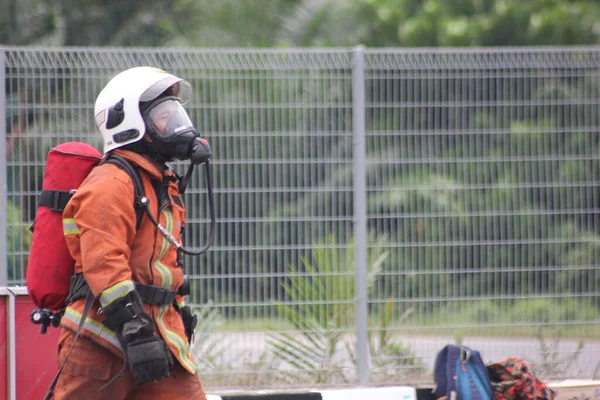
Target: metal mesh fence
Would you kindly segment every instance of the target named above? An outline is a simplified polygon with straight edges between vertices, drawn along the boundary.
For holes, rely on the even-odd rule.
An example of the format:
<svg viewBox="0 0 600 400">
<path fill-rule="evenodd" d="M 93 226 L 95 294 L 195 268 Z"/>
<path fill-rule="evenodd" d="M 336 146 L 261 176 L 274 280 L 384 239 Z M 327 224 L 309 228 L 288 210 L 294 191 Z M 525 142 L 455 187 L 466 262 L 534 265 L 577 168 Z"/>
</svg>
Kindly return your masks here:
<svg viewBox="0 0 600 400">
<path fill-rule="evenodd" d="M 93 103 L 98 92 L 115 72 L 136 65 L 155 65 L 190 80 L 195 93 L 187 108 L 196 125 L 209 139 L 215 153 L 213 172 L 218 224 L 215 244 L 206 256 L 184 260 L 193 285 L 191 299 L 200 317 L 195 346 L 200 373 L 209 388 L 345 385 L 366 381 L 355 359 L 367 349 L 369 384 L 415 384 L 432 382 L 431 370 L 436 352 L 446 343 L 459 341 L 480 349 L 488 362 L 514 355 L 529 358 L 542 378 L 590 377 L 600 356 L 598 288 L 600 277 L 595 264 L 599 254 L 598 199 L 598 104 L 599 49 L 410 50 L 352 50 L 278 51 L 176 51 L 165 49 L 64 49 L 48 50 L 3 48 L 4 100 L 0 104 L 6 114 L 6 210 L 0 210 L 6 217 L 8 283 L 22 284 L 31 237 L 27 229 L 34 218 L 47 150 L 61 142 L 75 140 L 102 146 L 93 123 Z M 185 243 L 198 247 L 207 239 L 208 220 L 203 171 L 196 171 L 185 197 L 188 221 Z M 363 338 L 355 321 L 361 310 L 359 288 L 366 288 L 368 336 Z M 364 134 L 364 164 L 355 154 L 355 142 Z M 354 234 L 364 215 L 367 243 Z M 354 80 L 364 86 L 364 99 L 357 98 Z M 357 187 L 357 174 L 365 174 L 366 188 Z M 365 127 L 354 124 L 359 112 L 365 116 Z M 356 190 L 364 190 L 365 204 L 356 201 Z M 175 163 L 176 171 L 185 172 L 185 163 Z M 366 250 L 366 264 L 361 263 L 360 250 Z"/>
<path fill-rule="evenodd" d="M 546 378 L 592 375 L 600 348 L 594 339 L 598 336 L 598 161 L 598 49 L 515 49 L 511 50 L 449 51 L 370 51 L 367 56 L 367 163 L 369 231 L 386 239 L 384 244 L 372 245 L 386 250 L 388 261 L 371 287 L 370 305 L 377 320 L 372 329 L 389 338 L 389 349 L 378 349 L 382 368 L 410 379 L 433 354 L 429 352 L 448 342 L 464 340 L 481 350 L 488 360 L 500 360 L 509 354 L 525 357 L 535 363 L 538 373 Z M 397 323 L 388 327 L 388 319 Z"/>
</svg>

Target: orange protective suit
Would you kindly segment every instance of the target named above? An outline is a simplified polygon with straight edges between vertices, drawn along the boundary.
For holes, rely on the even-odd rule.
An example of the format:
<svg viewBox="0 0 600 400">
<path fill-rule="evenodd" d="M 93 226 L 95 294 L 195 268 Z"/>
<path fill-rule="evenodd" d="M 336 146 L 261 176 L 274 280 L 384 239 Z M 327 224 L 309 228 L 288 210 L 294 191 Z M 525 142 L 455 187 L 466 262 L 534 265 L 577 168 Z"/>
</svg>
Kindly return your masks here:
<svg viewBox="0 0 600 400">
<path fill-rule="evenodd" d="M 97 352 L 109 351 L 98 359 L 108 359 L 110 354 L 121 360 L 123 356 L 121 346 L 115 333 L 102 324 L 103 317 L 99 309 L 135 289 L 134 282 L 166 288 L 176 291 L 183 283 L 183 271 L 177 264 L 177 250 L 165 238 L 145 214 L 138 230 L 136 232 L 136 211 L 134 207 L 134 186 L 128 174 L 115 165 L 103 164 L 92 171 L 69 202 L 63 213 L 63 222 L 65 238 L 71 254 L 75 261 L 75 272 L 82 272 L 92 292 L 98 299 L 86 318 L 80 334 L 83 338 L 81 346 L 77 343 L 67 362 L 71 372 L 78 359 L 80 364 L 83 357 L 77 356 L 78 351 L 90 353 L 89 345 L 82 351 L 83 344 L 88 340 L 94 343 Z M 113 151 L 138 167 L 146 196 L 150 201 L 149 209 L 158 222 L 180 243 L 182 228 L 185 222 L 185 211 L 183 203 L 179 195 L 174 172 L 162 169 L 138 153 L 118 149 Z M 181 316 L 173 305 L 160 306 L 144 304 L 145 310 L 155 321 L 157 332 L 167 343 L 174 357 L 178 361 L 174 370 L 180 368 L 201 387 Z M 67 307 L 61 321 L 61 345 L 70 341 L 80 322 L 85 299 L 79 299 Z M 69 368 L 65 367 L 56 389 L 57 400 L 61 398 L 61 391 L 68 393 Z M 97 360 L 88 360 L 94 365 L 86 379 L 96 380 Z M 177 294 L 176 301 L 181 308 L 184 304 L 184 297 Z M 203 392 L 196 397 L 185 396 L 186 399 L 204 399 Z M 160 202 L 155 187 L 161 188 L 163 194 Z M 116 400 L 124 397 L 108 397 L 105 392 L 102 397 Z M 173 392 L 168 398 L 177 399 L 177 392 Z M 159 385 L 168 378 L 155 383 L 144 385 Z M 109 378 L 105 370 L 101 378 Z M 60 355 L 65 351 L 62 345 Z"/>
<path fill-rule="evenodd" d="M 127 367 L 123 375 L 105 388 L 100 390 L 113 377 L 120 373 L 123 367 L 123 359 L 117 356 L 84 337 L 79 337 L 66 363 L 60 378 L 55 388 L 54 400 L 105 400 L 134 400 L 138 399 L 149 400 L 207 400 L 204 390 L 197 374 L 191 374 L 177 362 L 173 368 L 169 376 L 157 382 L 138 384 Z M 66 329 L 62 329 L 59 341 L 59 364 L 63 360 L 70 347 L 73 340 L 74 334 Z"/>
</svg>

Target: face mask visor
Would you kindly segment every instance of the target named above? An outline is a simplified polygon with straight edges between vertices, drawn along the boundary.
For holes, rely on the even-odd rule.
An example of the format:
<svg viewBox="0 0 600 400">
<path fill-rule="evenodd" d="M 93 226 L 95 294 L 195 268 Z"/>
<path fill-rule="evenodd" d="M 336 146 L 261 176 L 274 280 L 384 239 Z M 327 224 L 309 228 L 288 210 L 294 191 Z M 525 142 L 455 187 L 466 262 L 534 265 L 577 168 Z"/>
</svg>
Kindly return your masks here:
<svg viewBox="0 0 600 400">
<path fill-rule="evenodd" d="M 146 121 L 153 132 L 160 137 L 160 141 L 168 142 L 185 133 L 191 131 L 196 132 L 194 127 L 187 113 L 177 98 L 173 97 L 166 97 L 149 106 L 144 112 Z"/>
</svg>

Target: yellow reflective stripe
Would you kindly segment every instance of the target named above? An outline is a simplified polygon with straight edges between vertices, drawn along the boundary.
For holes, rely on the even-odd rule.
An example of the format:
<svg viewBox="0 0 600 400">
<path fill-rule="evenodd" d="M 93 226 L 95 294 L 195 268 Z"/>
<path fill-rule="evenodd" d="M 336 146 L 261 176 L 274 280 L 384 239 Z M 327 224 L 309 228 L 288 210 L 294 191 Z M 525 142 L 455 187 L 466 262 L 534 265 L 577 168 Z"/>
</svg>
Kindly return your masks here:
<svg viewBox="0 0 600 400">
<path fill-rule="evenodd" d="M 108 342 L 117 348 L 122 350 L 121 345 L 115 333 L 100 323 L 87 316 L 81 329 L 84 329 Z M 77 328 L 81 320 L 82 314 L 70 307 L 67 307 L 63 316 L 62 319 L 71 323 Z"/>
<path fill-rule="evenodd" d="M 180 302 L 178 303 L 177 304 L 180 309 L 183 308 L 186 304 L 185 299 Z"/>
<path fill-rule="evenodd" d="M 178 354 L 178 358 L 184 367 L 191 373 L 195 373 L 196 369 L 196 366 L 191 358 L 190 349 L 187 340 L 176 332 L 168 329 L 163 320 L 165 314 L 169 308 L 169 306 L 161 307 L 160 311 L 156 319 L 156 321 L 159 326 L 165 340 L 176 348 Z"/>
<path fill-rule="evenodd" d="M 127 295 L 127 294 L 135 289 L 135 285 L 133 281 L 129 280 L 125 280 L 118 283 L 103 291 L 100 296 L 100 302 L 103 308 L 110 304 L 114 301 Z"/>
<path fill-rule="evenodd" d="M 171 245 L 163 236 L 163 240 L 161 246 L 161 250 L 153 266 L 155 267 L 159 274 L 161 278 L 160 286 L 170 289 L 172 285 L 173 281 L 173 277 L 169 268 L 162 263 L 162 259 L 165 255 Z M 173 226 L 173 218 L 171 210 L 167 208 L 162 213 L 165 217 L 165 229 L 171 233 Z"/>
<path fill-rule="evenodd" d="M 165 313 L 169 310 L 169 306 L 162 306 L 155 320 L 160 330 L 165 341 L 176 348 L 178 358 L 186 370 L 194 374 L 197 368 L 191 357 L 189 345 L 186 339 L 174 331 L 168 329 L 163 319 Z M 162 259 L 171 245 L 164 237 L 160 253 L 153 265 L 161 278 L 161 286 L 170 289 L 173 283 L 173 277 L 170 269 L 162 263 Z M 173 216 L 170 209 L 166 209 L 162 212 L 165 217 L 165 228 L 168 232 L 172 232 L 173 226 Z"/>
<path fill-rule="evenodd" d="M 75 224 L 75 219 L 71 218 L 66 218 L 64 219 L 63 220 L 63 231 L 64 235 L 76 234 L 80 233 L 79 229 L 76 223 Z"/>
</svg>

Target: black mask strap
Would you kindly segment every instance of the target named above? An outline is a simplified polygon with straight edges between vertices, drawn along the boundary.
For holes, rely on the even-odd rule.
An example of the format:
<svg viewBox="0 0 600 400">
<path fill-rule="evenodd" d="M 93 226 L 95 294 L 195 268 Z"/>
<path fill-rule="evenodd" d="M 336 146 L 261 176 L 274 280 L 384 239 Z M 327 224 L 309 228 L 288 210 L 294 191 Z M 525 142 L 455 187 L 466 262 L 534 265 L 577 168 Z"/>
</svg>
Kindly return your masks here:
<svg viewBox="0 0 600 400">
<path fill-rule="evenodd" d="M 163 166 L 166 162 L 171 161 L 162 155 L 153 144 L 152 142 L 147 142 L 143 139 L 126 145 L 121 147 L 121 149 L 131 151 L 136 153 L 150 156 L 153 161 Z"/>
<path fill-rule="evenodd" d="M 145 140 L 142 139 L 135 142 L 127 144 L 127 145 L 121 147 L 121 149 L 126 150 L 127 150 L 140 154 L 146 154 L 150 155 L 151 154 L 150 149 L 148 145 L 150 144 L 145 141 Z"/>
<path fill-rule="evenodd" d="M 184 193 L 191 178 L 194 168 L 194 164 L 190 162 L 190 165 L 184 177 L 181 178 L 179 182 L 178 189 L 178 190 L 180 194 L 184 194 Z"/>
</svg>

